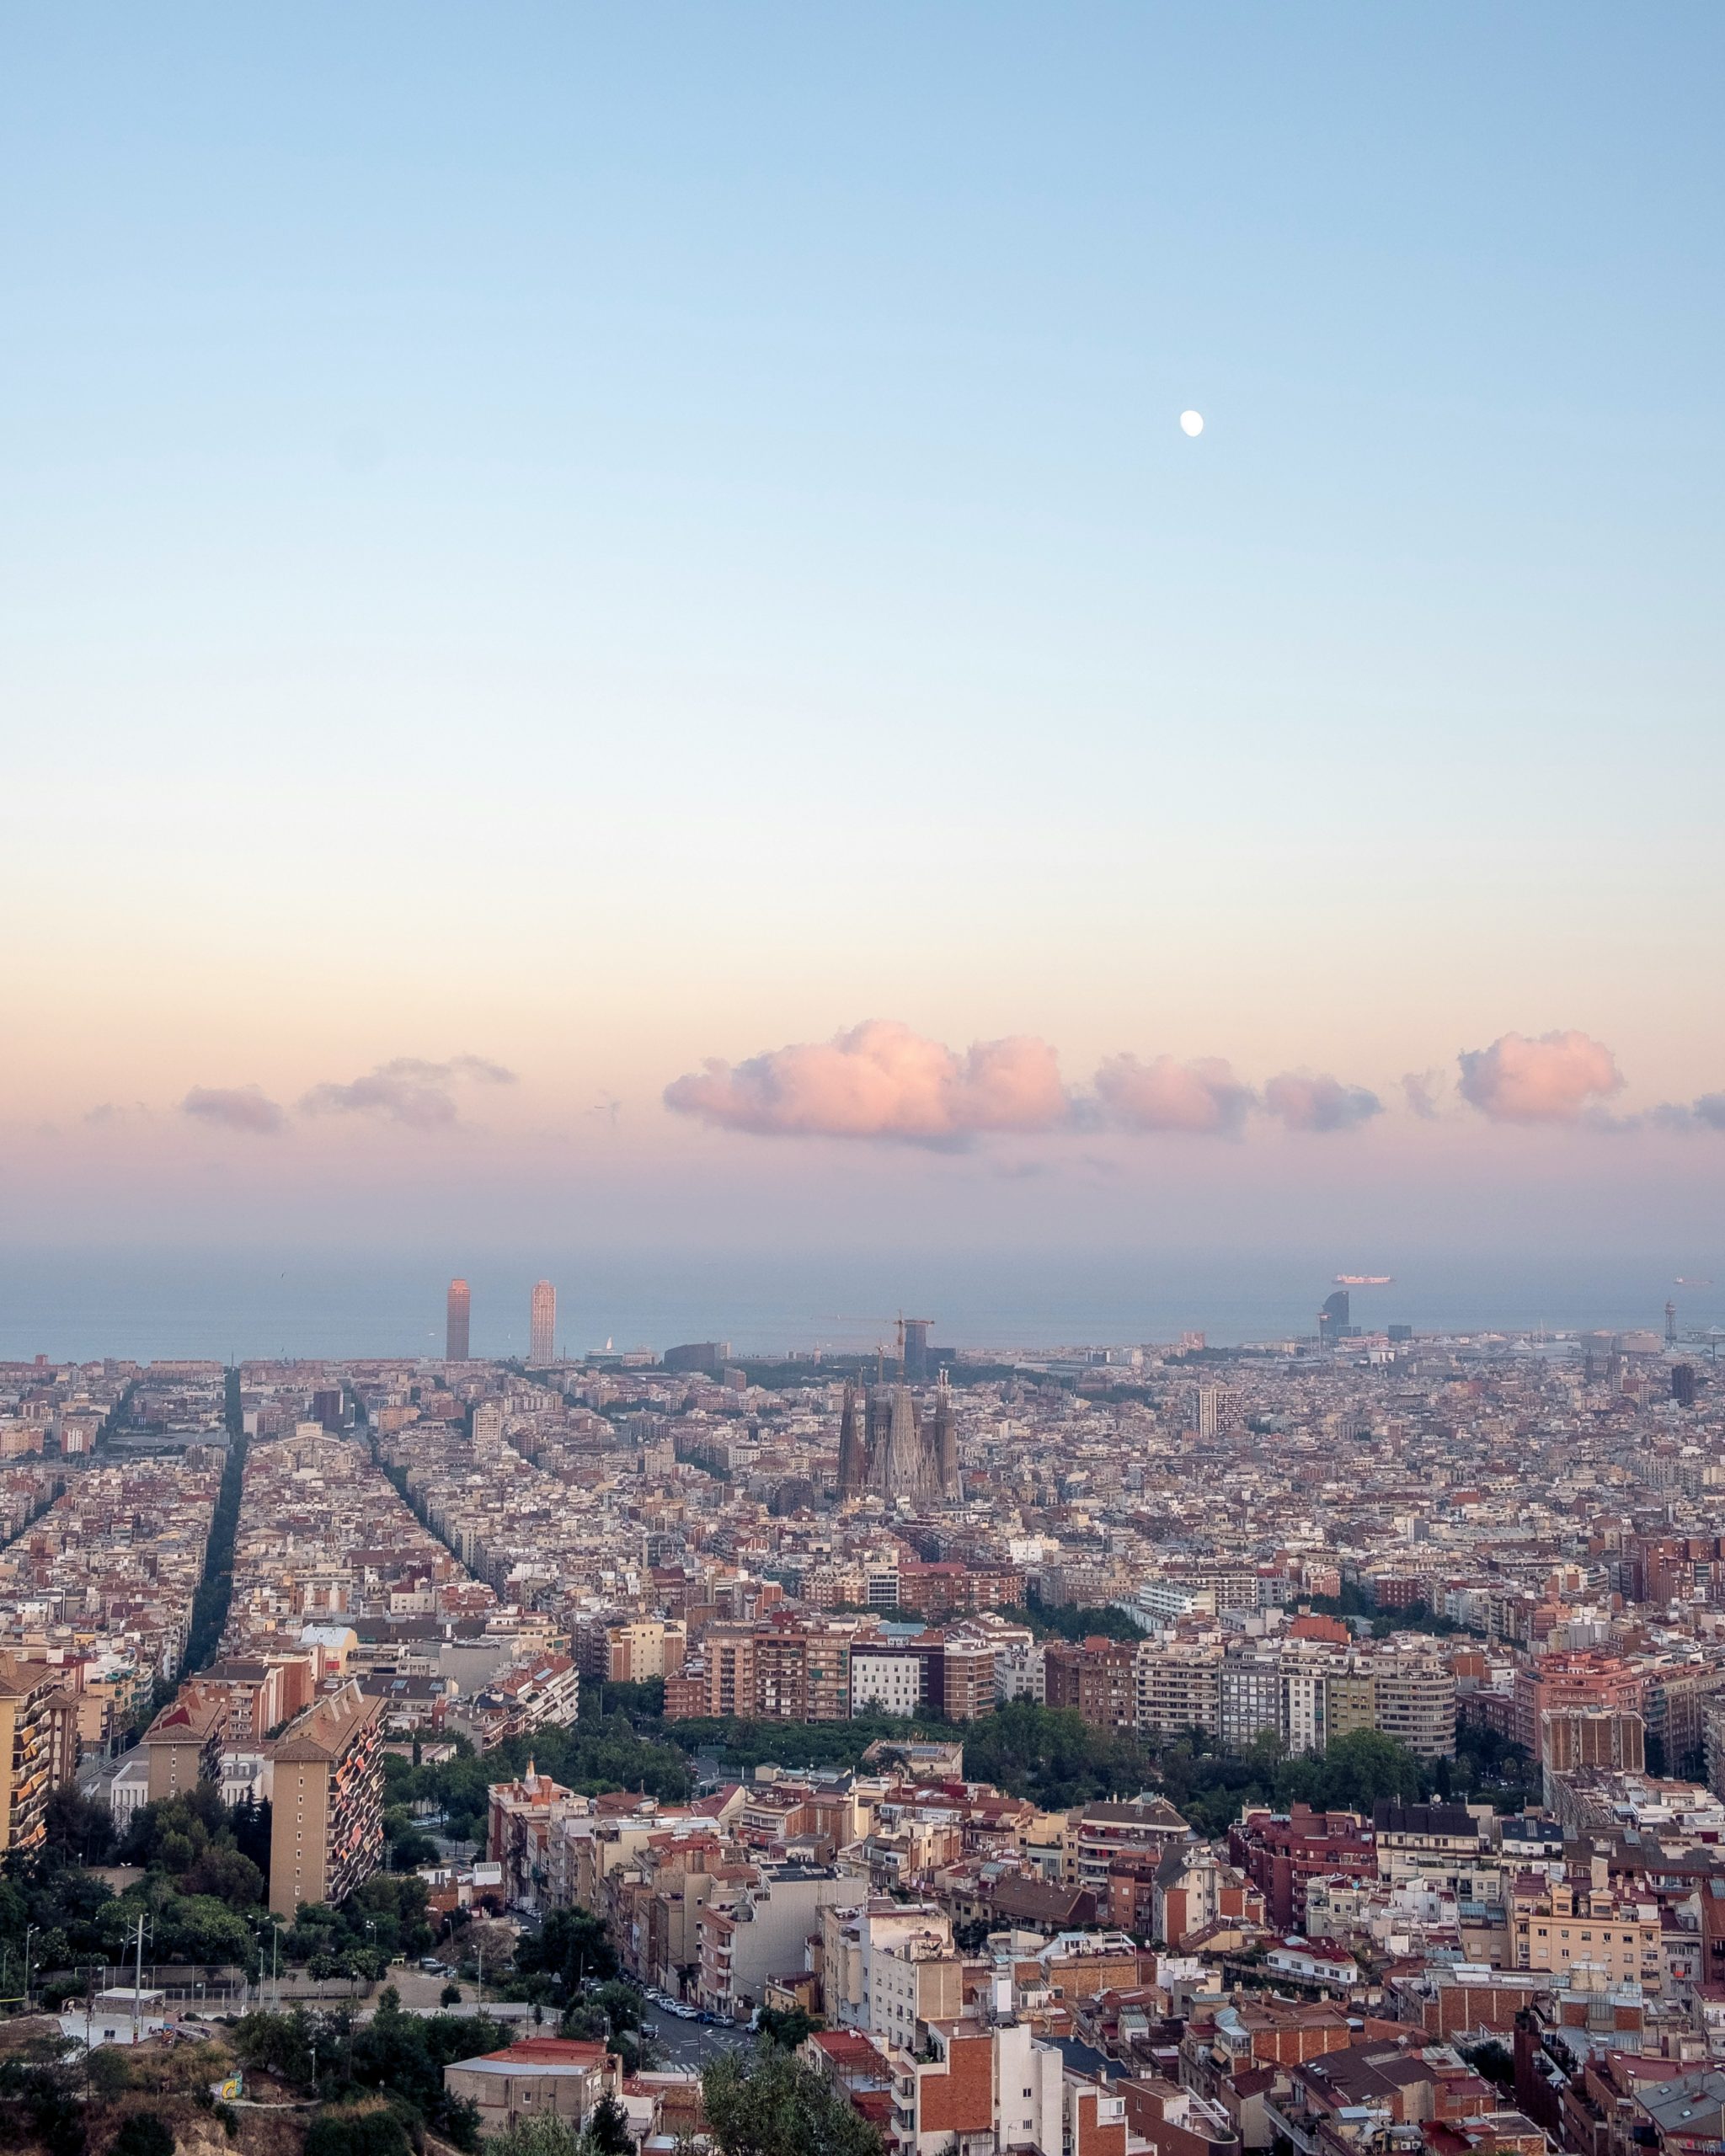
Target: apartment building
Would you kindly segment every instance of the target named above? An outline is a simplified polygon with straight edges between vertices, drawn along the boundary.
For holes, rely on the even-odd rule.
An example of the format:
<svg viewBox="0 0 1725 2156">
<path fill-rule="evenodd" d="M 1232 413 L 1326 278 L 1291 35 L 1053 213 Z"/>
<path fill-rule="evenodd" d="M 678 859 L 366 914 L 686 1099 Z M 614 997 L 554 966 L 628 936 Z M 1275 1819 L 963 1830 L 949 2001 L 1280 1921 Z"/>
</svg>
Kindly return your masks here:
<svg viewBox="0 0 1725 2156">
<path fill-rule="evenodd" d="M 1169 1737 L 1194 1727 L 1214 1737 L 1220 1732 L 1221 1649 L 1219 1642 L 1197 1642 L 1172 1638 L 1146 1641 L 1137 1651 L 1135 1665 L 1137 1725 L 1146 1732 Z"/>
<path fill-rule="evenodd" d="M 888 2141 L 895 2156 L 993 2156 L 996 2149 L 1031 2148 L 1052 2155 L 1066 2147 L 1065 2093 L 1062 2056 L 1054 2046 L 1038 2041 L 1028 2025 L 1014 2021 L 1000 2025 L 954 2020 L 925 2024 L 921 2050 L 895 2046 L 889 2055 L 893 2074 L 893 2105 Z"/>
<path fill-rule="evenodd" d="M 1130 1729 L 1137 1719 L 1135 1645 L 1130 1642 L 1092 1636 L 1081 1642 L 1049 1641 L 1044 1648 L 1044 1700 L 1050 1709 L 1075 1709 L 1087 1723 L 1102 1728 Z"/>
<path fill-rule="evenodd" d="M 908 1643 L 883 1640 L 854 1644 L 850 1652 L 851 1710 L 853 1716 L 879 1712 L 908 1718 L 918 1713 L 924 1705 L 927 1671 L 926 1657 Z"/>
<path fill-rule="evenodd" d="M 148 1764 L 147 1801 L 153 1803 L 189 1795 L 198 1784 L 219 1782 L 222 1746 L 228 1732 L 228 1697 L 225 1689 L 192 1679 L 182 1687 L 177 1697 L 154 1718 L 141 1740 Z"/>
<path fill-rule="evenodd" d="M 601 1673 L 611 1682 L 637 1682 L 665 1678 L 681 1670 L 686 1649 L 686 1628 L 681 1621 L 642 1618 L 606 1627 L 604 1633 L 605 1665 Z"/>
<path fill-rule="evenodd" d="M 1491 1807 L 1448 1804 L 1401 1804 L 1386 1801 L 1374 1806 L 1373 1827 L 1379 1877 L 1396 1885 L 1412 1881 L 1455 1895 L 1492 1849 Z"/>
<path fill-rule="evenodd" d="M 366 1696 L 351 1679 L 338 1692 L 317 1702 L 296 1721 L 275 1746 L 270 1906 L 275 1913 L 291 1919 L 301 1903 L 339 1903 L 378 1867 L 382 1856 L 381 1724 L 385 1702 Z"/>
<path fill-rule="evenodd" d="M 812 1721 L 843 1721 L 850 1717 L 850 1654 L 853 1626 L 841 1620 L 811 1620 L 794 1626 L 767 1625 L 755 1642 L 756 1706 L 761 1717 Z"/>
<path fill-rule="evenodd" d="M 1282 1931 L 1305 1928 L 1307 1886 L 1316 1878 L 1374 1880 L 1377 1866 L 1376 1839 L 1358 1813 L 1320 1812 L 1298 1804 L 1286 1816 L 1262 1812 L 1249 1812 L 1229 1831 L 1229 1854 L 1264 1894 L 1268 1922 Z"/>
<path fill-rule="evenodd" d="M 1219 1687 L 1219 1734 L 1222 1745 L 1229 1750 L 1244 1750 L 1262 1734 L 1283 1735 L 1284 1727 L 1284 1683 L 1280 1664 L 1271 1658 L 1227 1657 L 1220 1667 Z"/>
<path fill-rule="evenodd" d="M 31 1851 L 41 1843 L 45 1830 L 44 1815 L 51 1784 L 50 1703 L 59 1689 L 60 1673 L 44 1665 L 24 1662 L 11 1656 L 0 1656 L 0 1852 Z"/>
<path fill-rule="evenodd" d="M 553 1839 L 557 1828 L 563 1818 L 588 1816 L 591 1801 L 558 1785 L 550 1776 L 538 1774 L 531 1760 L 520 1780 L 494 1783 L 489 1787 L 486 1851 L 488 1861 L 500 1866 L 505 1899 L 511 1904 L 535 1910 L 549 1901 Z"/>
<path fill-rule="evenodd" d="M 700 2006 L 727 2019 L 745 2019 L 764 1999 L 769 1978 L 803 1966 L 804 1941 L 820 1927 L 820 1913 L 827 1905 L 856 1898 L 857 1881 L 833 1867 L 787 1864 L 749 1868 L 746 1875 L 710 1899 L 697 1919 L 698 1964 L 697 1995 Z"/>
<path fill-rule="evenodd" d="M 963 1963 L 953 1945 L 951 1919 L 934 1903 L 873 1899 L 860 1907 L 836 1903 L 823 1909 L 820 1925 L 822 1988 L 825 2015 L 829 2025 L 857 2029 L 879 2040 L 914 2049 L 916 2024 L 920 2020 L 955 2019 L 964 2012 Z"/>
<path fill-rule="evenodd" d="M 1456 1686 L 1454 1673 L 1442 1652 L 1427 1649 L 1411 1640 L 1384 1641 L 1374 1660 L 1376 1725 L 1384 1733 L 1403 1743 L 1419 1758 L 1432 1759 L 1454 1756 L 1455 1748 Z"/>
<path fill-rule="evenodd" d="M 1146 1858 L 1159 1860 L 1170 1847 L 1186 1839 L 1191 1830 L 1184 1817 L 1163 1798 L 1146 1794 L 1130 1802 L 1097 1802 L 1085 1806 L 1069 1821 L 1064 1837 L 1065 1881 L 1091 1890 L 1101 1905 L 1106 1902 L 1109 1874 L 1121 1859 Z"/>
<path fill-rule="evenodd" d="M 1508 1914 L 1511 1965 L 1517 1970 L 1549 1972 L 1561 1979 L 1579 1978 L 1585 1971 L 1597 1988 L 1633 1984 L 1652 1993 L 1662 1991 L 1665 1975 L 1659 1912 L 1656 1902 L 1624 1899 L 1607 1890 L 1603 1858 L 1595 1861 L 1595 1879 L 1569 1879 L 1540 1888 L 1518 1883 L 1512 1892 Z"/>
</svg>

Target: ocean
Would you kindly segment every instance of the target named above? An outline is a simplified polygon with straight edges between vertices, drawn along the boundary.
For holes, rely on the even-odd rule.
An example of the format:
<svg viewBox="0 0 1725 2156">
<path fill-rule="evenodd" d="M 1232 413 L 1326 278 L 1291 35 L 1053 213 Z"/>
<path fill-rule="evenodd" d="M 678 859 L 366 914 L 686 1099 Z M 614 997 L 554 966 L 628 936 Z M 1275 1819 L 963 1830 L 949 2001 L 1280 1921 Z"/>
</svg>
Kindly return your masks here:
<svg viewBox="0 0 1725 2156">
<path fill-rule="evenodd" d="M 526 1352 L 528 1290 L 542 1275 L 558 1285 L 561 1351 L 651 1348 L 716 1337 L 741 1353 L 865 1349 L 890 1338 L 898 1314 L 931 1317 L 936 1343 L 997 1351 L 1173 1341 L 1189 1330 L 1220 1346 L 1311 1332 L 1336 1269 L 1363 1269 L 1354 1254 L 1104 1251 L 842 1253 L 581 1250 L 433 1254 L 395 1251 L 331 1253 L 262 1247 L 243 1250 L 8 1250 L 0 1256 L 0 1358 L 433 1355 L 441 1353 L 444 1289 L 457 1270 L 473 1287 L 473 1353 L 493 1357 Z M 1373 1253 L 1371 1269 L 1394 1274 L 1392 1285 L 1351 1290 L 1354 1321 L 1369 1327 L 1400 1321 L 1422 1331 L 1662 1327 L 1669 1296 L 1685 1336 L 1725 1325 L 1725 1291 L 1675 1280 L 1714 1273 L 1711 1264 L 1658 1257 Z"/>
</svg>

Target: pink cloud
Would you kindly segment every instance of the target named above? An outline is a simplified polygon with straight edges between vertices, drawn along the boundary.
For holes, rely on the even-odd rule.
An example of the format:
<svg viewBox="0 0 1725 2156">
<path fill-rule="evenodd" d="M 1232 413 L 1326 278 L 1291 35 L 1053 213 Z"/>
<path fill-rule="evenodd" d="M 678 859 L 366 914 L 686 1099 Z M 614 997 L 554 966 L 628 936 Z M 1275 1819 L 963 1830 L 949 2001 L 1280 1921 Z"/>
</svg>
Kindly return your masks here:
<svg viewBox="0 0 1725 2156">
<path fill-rule="evenodd" d="M 1514 1032 L 1501 1036 L 1484 1049 L 1461 1052 L 1460 1089 L 1464 1098 L 1491 1120 L 1514 1123 L 1575 1120 L 1587 1105 L 1620 1091 L 1624 1083 L 1610 1049 L 1583 1033 L 1573 1029 L 1549 1032 L 1533 1039 Z"/>
<path fill-rule="evenodd" d="M 959 1143 L 978 1131 L 1046 1131 L 1066 1121 L 1071 1111 L 1052 1047 L 1034 1037 L 1019 1036 L 974 1044 L 962 1054 L 892 1020 L 867 1021 L 825 1043 L 792 1044 L 733 1065 L 714 1059 L 670 1083 L 663 1094 L 667 1107 L 718 1126 L 764 1135 L 804 1135 L 935 1143 Z"/>
<path fill-rule="evenodd" d="M 1184 1064 L 1165 1054 L 1146 1062 L 1127 1053 L 1108 1058 L 1098 1069 L 1095 1081 L 1096 1092 L 1112 1120 L 1137 1130 L 1237 1135 L 1256 1098 L 1251 1088 L 1236 1080 L 1228 1062 L 1221 1059 L 1201 1058 Z"/>
<path fill-rule="evenodd" d="M 1331 1075 L 1286 1072 L 1270 1078 L 1263 1090 L 1263 1105 L 1268 1113 L 1281 1120 L 1289 1130 L 1326 1134 L 1351 1129 L 1383 1112 L 1379 1097 L 1367 1088 L 1343 1083 Z"/>
<path fill-rule="evenodd" d="M 240 1087 L 193 1087 L 179 1104 L 181 1113 L 211 1126 L 249 1135 L 274 1135 L 286 1128 L 286 1112 L 254 1085 Z"/>
<path fill-rule="evenodd" d="M 462 1081 L 499 1085 L 514 1083 L 515 1074 L 501 1065 L 467 1054 L 441 1063 L 414 1058 L 397 1058 L 349 1082 L 326 1081 L 312 1088 L 297 1103 L 303 1114 L 362 1113 L 422 1131 L 451 1127 L 459 1119 L 452 1087 Z"/>
</svg>

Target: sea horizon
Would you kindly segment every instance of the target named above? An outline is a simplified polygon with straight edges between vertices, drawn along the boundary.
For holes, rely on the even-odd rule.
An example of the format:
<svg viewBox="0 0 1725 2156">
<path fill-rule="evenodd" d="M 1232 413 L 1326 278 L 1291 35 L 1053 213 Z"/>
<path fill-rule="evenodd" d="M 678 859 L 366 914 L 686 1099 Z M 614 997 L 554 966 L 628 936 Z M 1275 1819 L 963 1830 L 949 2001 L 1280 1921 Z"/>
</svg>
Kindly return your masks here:
<svg viewBox="0 0 1725 2156">
<path fill-rule="evenodd" d="M 293 1247 L 238 1250 L 10 1250 L 0 1257 L 0 1359 L 332 1358 L 435 1356 L 441 1353 L 444 1290 L 457 1271 L 472 1285 L 473 1355 L 497 1358 L 526 1352 L 529 1289 L 542 1276 L 558 1288 L 558 1349 L 565 1355 L 662 1349 L 688 1341 L 725 1340 L 738 1356 L 863 1352 L 891 1339 L 897 1315 L 931 1317 L 937 1346 L 1003 1352 L 1172 1342 L 1194 1331 L 1221 1348 L 1310 1335 L 1338 1272 L 1357 1267 L 1311 1253 L 1108 1251 L 849 1253 L 563 1250 L 526 1257 L 476 1249 L 459 1265 L 403 1251 L 347 1253 L 337 1261 Z M 1725 1326 L 1725 1296 L 1710 1262 L 1648 1257 L 1425 1253 L 1381 1257 L 1389 1283 L 1351 1289 L 1353 1321 L 1368 1330 L 1404 1323 L 1422 1332 L 1663 1329 L 1667 1299 L 1675 1304 L 1680 1336 L 1707 1353 L 1706 1329 Z"/>
</svg>

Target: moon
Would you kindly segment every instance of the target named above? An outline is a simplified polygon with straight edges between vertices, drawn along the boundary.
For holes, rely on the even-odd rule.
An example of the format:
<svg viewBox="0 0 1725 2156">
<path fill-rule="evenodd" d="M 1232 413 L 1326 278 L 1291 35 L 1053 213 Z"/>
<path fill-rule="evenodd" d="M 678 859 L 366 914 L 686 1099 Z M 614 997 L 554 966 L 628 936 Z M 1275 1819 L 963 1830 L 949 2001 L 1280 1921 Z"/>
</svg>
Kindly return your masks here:
<svg viewBox="0 0 1725 2156">
<path fill-rule="evenodd" d="M 1187 436 L 1195 438 L 1202 433 L 1204 424 L 1203 415 L 1196 410 L 1188 409 L 1180 413 L 1178 424 Z"/>
</svg>

